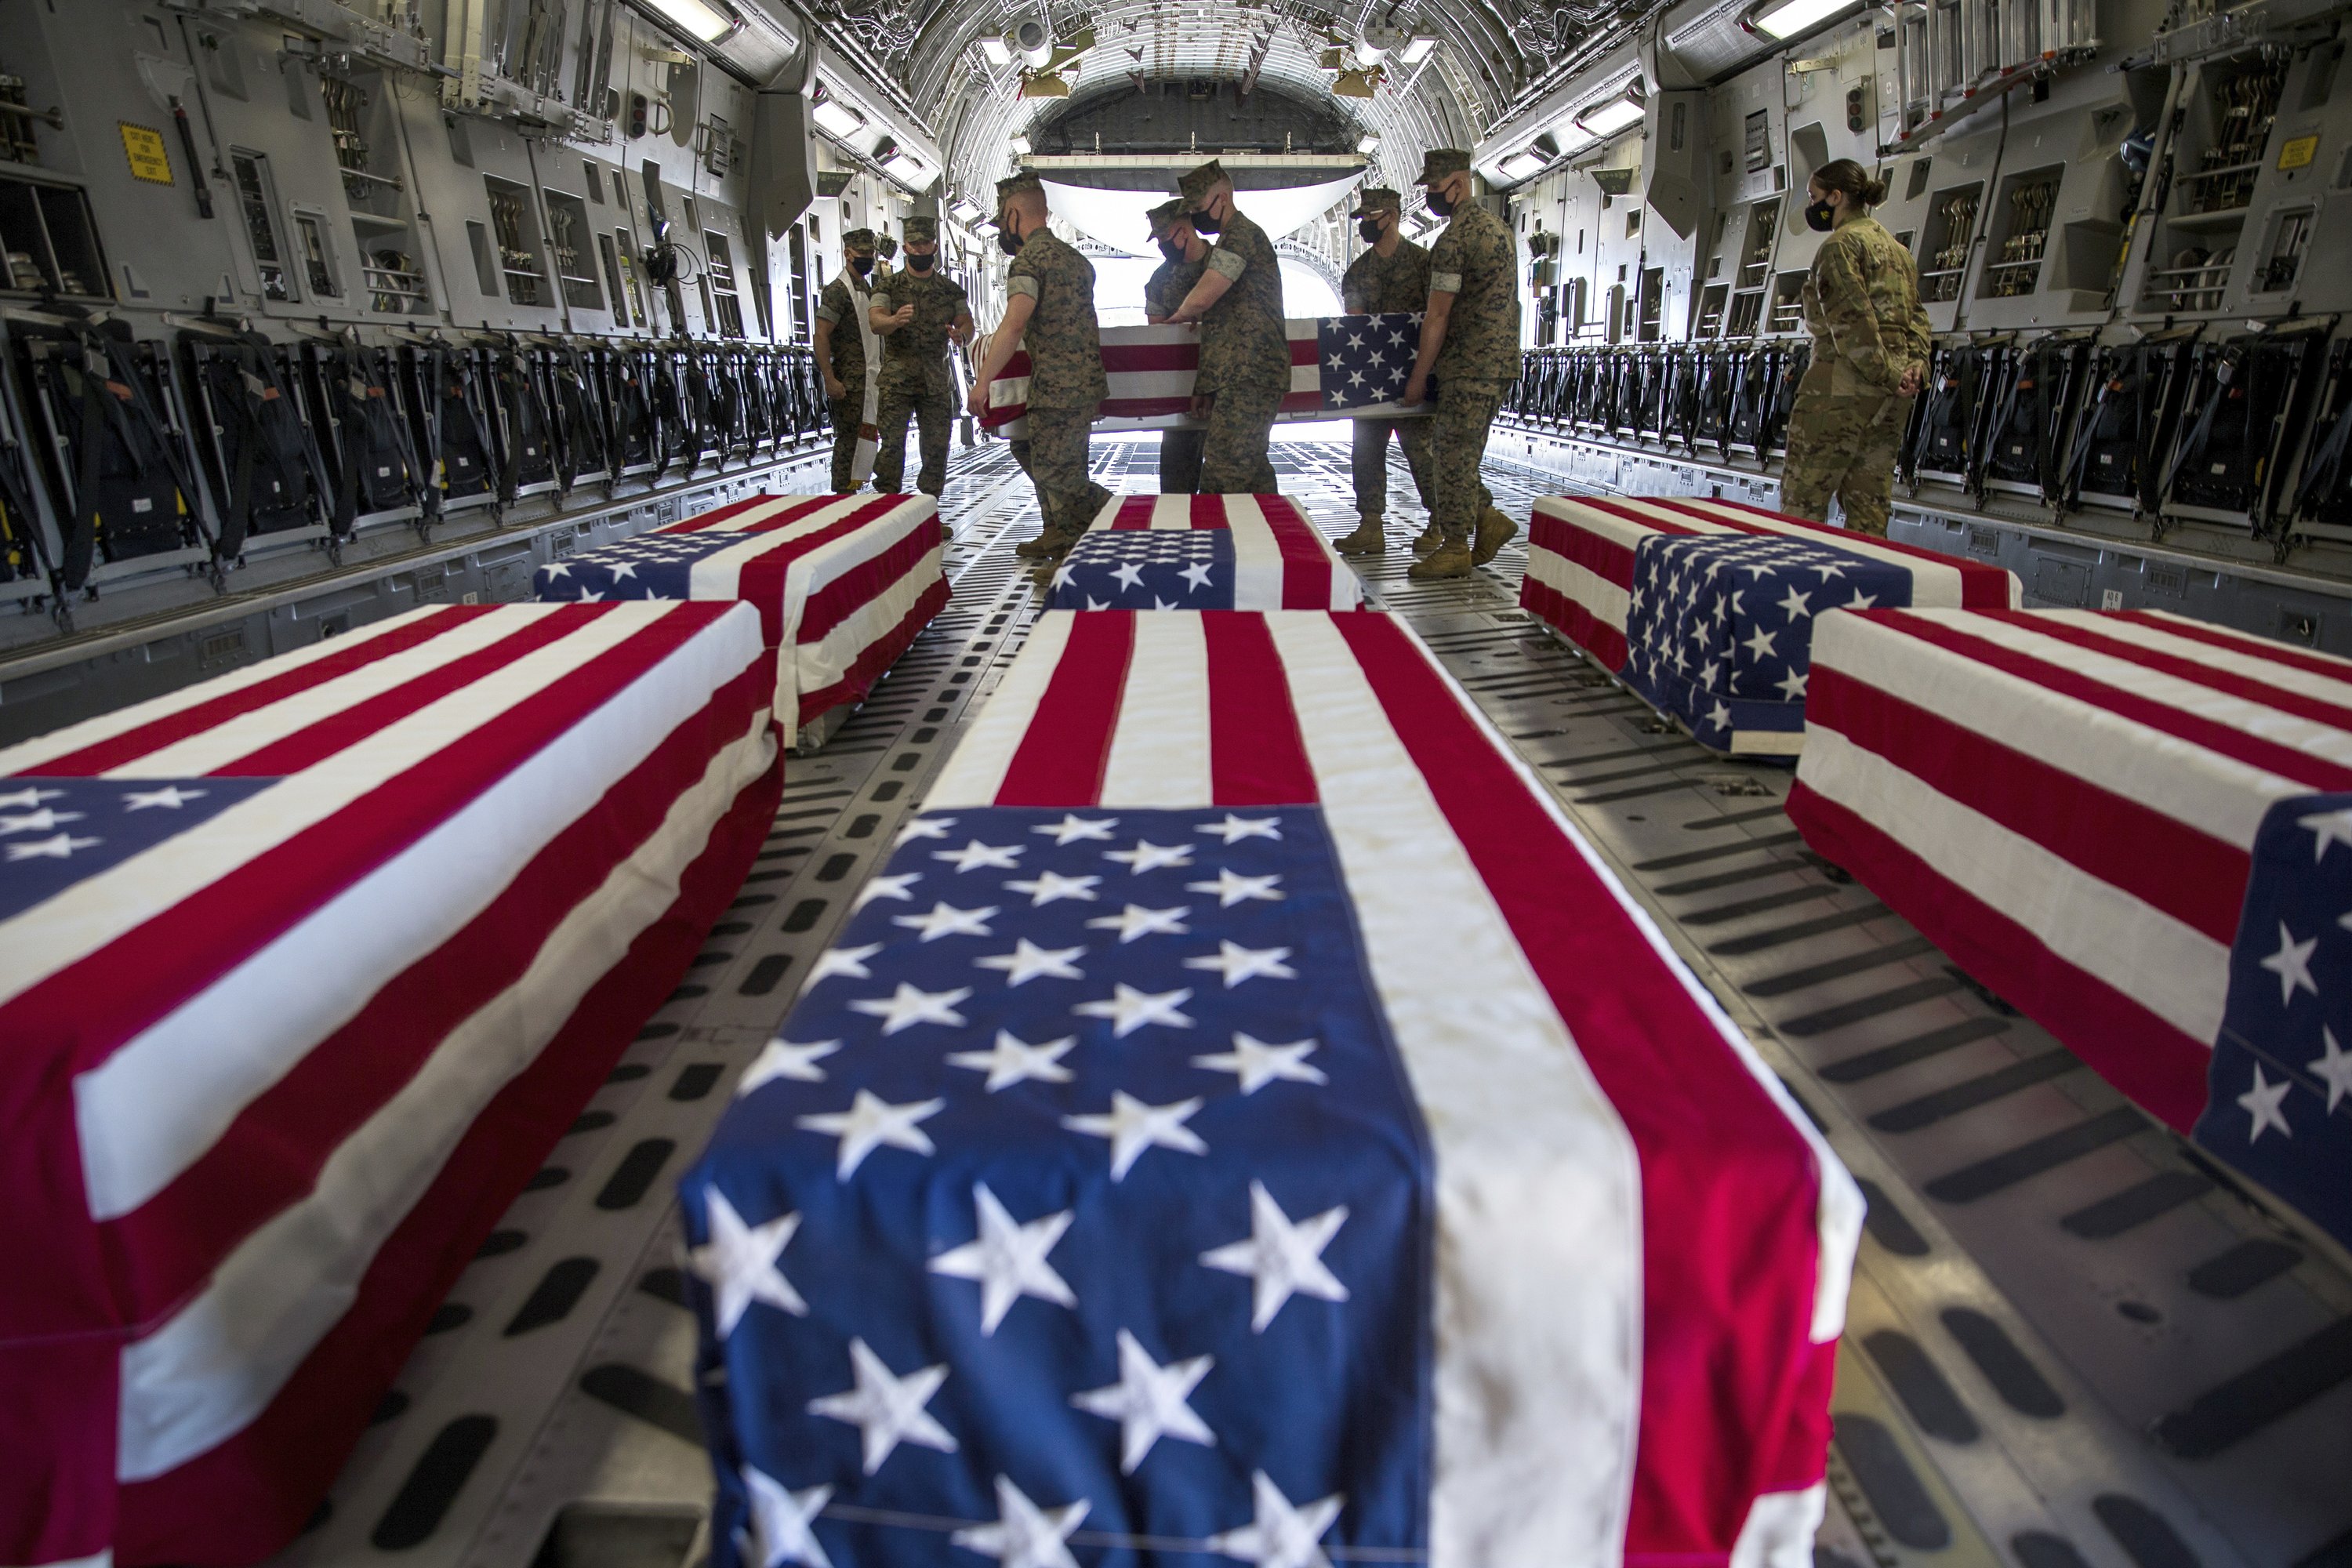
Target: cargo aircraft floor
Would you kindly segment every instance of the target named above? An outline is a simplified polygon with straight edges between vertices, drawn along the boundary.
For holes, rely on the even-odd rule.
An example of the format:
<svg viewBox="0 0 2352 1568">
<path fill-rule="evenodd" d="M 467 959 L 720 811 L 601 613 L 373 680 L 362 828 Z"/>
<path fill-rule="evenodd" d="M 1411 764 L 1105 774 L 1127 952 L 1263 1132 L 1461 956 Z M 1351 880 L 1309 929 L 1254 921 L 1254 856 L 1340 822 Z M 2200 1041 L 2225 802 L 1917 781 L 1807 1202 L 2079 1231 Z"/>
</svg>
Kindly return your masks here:
<svg viewBox="0 0 2352 1568">
<path fill-rule="evenodd" d="M 1525 550 L 1517 543 L 1468 582 L 1412 584 L 1401 549 L 1362 569 L 1375 605 L 1408 618 L 1577 821 L 1826 1132 L 1871 1202 L 1839 1378 L 1823 1567 L 2345 1568 L 2352 1558 L 2352 1279 L 2340 1257 L 2197 1157 L 1844 876 L 1807 853 L 1782 811 L 1789 771 L 1705 752 L 1514 607 Z M 706 950 L 462 1278 L 310 1530 L 281 1561 L 306 1568 L 671 1568 L 700 1561 L 709 1479 L 690 1391 L 694 1325 L 684 1303 L 674 1184 L 944 756 L 1020 647 L 1037 604 L 1011 546 L 1035 528 L 1028 484 L 1001 445 L 957 452 L 947 504 L 955 601 L 820 752 L 794 758 L 768 846 Z M 1346 443 L 1288 431 L 1275 451 L 1283 487 L 1333 536 L 1354 526 Z M 1097 474 L 1112 489 L 1156 489 L 1149 437 L 1096 441 Z M 1514 515 L 1563 481 L 1534 469 L 1490 464 L 1489 481 Z M 1412 494 L 1402 463 L 1392 461 L 1391 494 Z"/>
</svg>

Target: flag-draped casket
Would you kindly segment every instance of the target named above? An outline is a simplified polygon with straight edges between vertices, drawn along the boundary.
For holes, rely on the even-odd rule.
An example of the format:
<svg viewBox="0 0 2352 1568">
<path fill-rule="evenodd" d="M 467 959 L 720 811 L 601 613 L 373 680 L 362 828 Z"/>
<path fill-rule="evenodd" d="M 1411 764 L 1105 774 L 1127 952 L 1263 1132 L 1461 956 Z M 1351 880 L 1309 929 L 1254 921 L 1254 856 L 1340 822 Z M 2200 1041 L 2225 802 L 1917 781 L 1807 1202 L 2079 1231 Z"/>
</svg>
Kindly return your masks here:
<svg viewBox="0 0 2352 1568">
<path fill-rule="evenodd" d="M 1545 498 L 1533 510 L 1521 606 L 1563 633 L 1663 712 L 1682 721 L 1698 742 L 1728 754 L 1790 755 L 1801 750 L 1812 629 L 1826 610 L 1901 606 L 2011 607 L 2022 594 L 2014 574 L 1734 502 L 1667 499 Z"/>
<path fill-rule="evenodd" d="M 782 783 L 758 617 L 741 605 L 634 605 L 426 608 L 0 752 L 0 1189 L 12 1268 L 0 1297 L 0 1562 L 256 1563 L 298 1532 L 459 1270 L 698 950 L 766 833 Z"/>
<path fill-rule="evenodd" d="M 1048 609 L 1197 610 L 1353 609 L 1361 602 L 1361 584 L 1294 500 L 1278 495 L 1124 495 L 1111 499 L 1055 570 L 1046 601 Z"/>
<path fill-rule="evenodd" d="M 1788 809 L 1811 846 L 1851 871 L 1979 981 L 2034 1018 L 2143 1107 L 2346 1234 L 2352 1161 L 2352 1060 L 2341 1050 L 2352 984 L 2352 934 L 2336 923 L 2352 906 L 2352 820 L 2338 795 L 2352 786 L 2352 662 L 2157 612 L 1935 610 L 1833 616 L 1817 633 L 1806 746 Z"/>
<path fill-rule="evenodd" d="M 789 731 L 810 723 L 831 709 L 857 703 L 950 597 L 943 566 L 946 536 L 933 498 L 921 495 L 761 495 L 710 510 L 659 530 L 551 563 L 534 574 L 533 598 L 544 602 L 702 599 L 742 600 L 758 609 L 764 636 L 778 656 L 777 712 Z"/>
<path fill-rule="evenodd" d="M 704 1349 L 698 1385 L 720 1489 L 712 1538 L 719 1563 L 940 1563 L 950 1543 L 1018 1563 L 1117 1561 L 1583 1563 L 1805 1564 L 1822 1505 L 1830 1375 L 1861 1211 L 1853 1185 L 1774 1079 L 1586 845 L 1402 624 L 1373 613 L 1046 613 L 826 955 L 682 1185 Z"/>
<path fill-rule="evenodd" d="M 1393 418 L 1426 416 L 1433 406 L 1428 401 L 1409 409 L 1397 405 L 1417 353 L 1422 317 L 1415 312 L 1295 319 L 1285 322 L 1293 363 L 1290 388 L 1276 417 L 1284 422 L 1360 417 Z M 1194 392 L 1195 386 L 1200 341 L 1198 327 L 1162 325 L 1101 329 L 1100 348 L 1108 393 L 1099 406 L 1097 429 L 1163 428 L 1201 424 L 1187 416 Z M 991 386 L 990 409 L 982 423 L 1013 439 L 1024 438 L 1030 365 L 1025 349 L 1017 351 Z"/>
</svg>

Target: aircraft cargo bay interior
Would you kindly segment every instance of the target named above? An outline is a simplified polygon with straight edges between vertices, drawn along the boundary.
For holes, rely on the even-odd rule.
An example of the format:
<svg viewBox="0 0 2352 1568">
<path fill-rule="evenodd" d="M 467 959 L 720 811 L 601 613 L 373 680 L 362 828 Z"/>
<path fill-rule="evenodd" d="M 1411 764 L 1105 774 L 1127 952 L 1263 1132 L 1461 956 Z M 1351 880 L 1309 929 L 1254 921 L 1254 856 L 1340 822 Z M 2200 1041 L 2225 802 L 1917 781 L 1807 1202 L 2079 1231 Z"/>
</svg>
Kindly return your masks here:
<svg viewBox="0 0 2352 1568">
<path fill-rule="evenodd" d="M 0 0 L 0 1563 L 29 1568 L 2346 1568 L 2352 1563 L 2352 192 L 2344 0 Z"/>
</svg>

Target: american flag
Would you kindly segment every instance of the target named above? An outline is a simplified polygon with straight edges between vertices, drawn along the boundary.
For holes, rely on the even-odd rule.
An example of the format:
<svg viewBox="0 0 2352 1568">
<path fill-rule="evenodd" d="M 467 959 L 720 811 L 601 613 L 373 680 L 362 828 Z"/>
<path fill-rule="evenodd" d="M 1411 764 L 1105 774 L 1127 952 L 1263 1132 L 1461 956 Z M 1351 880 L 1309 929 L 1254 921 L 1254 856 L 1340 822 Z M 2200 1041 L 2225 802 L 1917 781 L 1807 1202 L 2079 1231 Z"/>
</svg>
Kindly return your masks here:
<svg viewBox="0 0 2352 1568">
<path fill-rule="evenodd" d="M 698 1384 L 719 1479 L 714 1563 L 938 1564 L 954 1545 L 1017 1567 L 1222 1556 L 1276 1568 L 1337 1561 L 1558 1563 L 1801 1558 L 1822 1510 L 1830 1375 L 1861 1213 L 1855 1188 L 1769 1073 L 1410 631 L 1373 613 L 1046 613 L 851 918 L 681 1186 L 704 1341 Z"/>
<path fill-rule="evenodd" d="M 1430 413 L 1430 403 L 1407 409 L 1396 405 L 1417 351 L 1422 316 L 1417 312 L 1287 320 L 1286 325 L 1293 364 L 1291 385 L 1277 418 L 1294 421 L 1349 417 L 1411 417 Z M 1163 428 L 1185 425 L 1198 365 L 1199 332 L 1193 326 L 1102 328 L 1099 341 L 1109 392 L 1098 409 L 1097 429 Z M 1026 413 L 1029 363 L 1025 350 L 1017 351 L 991 387 L 990 410 L 982 424 L 1013 439 L 1025 436 L 1025 426 L 1015 425 Z"/>
<path fill-rule="evenodd" d="M 1106 507 L 1055 573 L 1046 603 L 1049 609 L 1209 609 L 1355 608 L 1361 600 L 1360 583 L 1295 502 L 1280 495 L 1251 495 L 1116 496 Z"/>
<path fill-rule="evenodd" d="M 929 495 L 758 495 L 706 511 L 673 525 L 540 567 L 533 577 L 533 598 L 545 603 L 693 599 L 743 600 L 758 609 L 764 637 L 778 654 L 777 712 L 796 729 L 835 707 L 856 703 L 947 603 L 950 591 L 944 574 L 945 531 Z"/>
<path fill-rule="evenodd" d="M 2209 1100 L 2193 1131 L 2196 1142 L 2307 1214 L 2341 1241 L 2352 1243 L 2352 1051 L 2344 1043 L 2352 1040 L 2352 793 L 2289 797 L 2272 804 L 2255 837 L 2246 897 L 2231 956 L 2228 996 L 2209 1078 Z M 2344 698 L 2352 700 L 2352 668 L 2347 668 Z"/>
<path fill-rule="evenodd" d="M 1984 984 L 2035 1019 L 2142 1107 L 2184 1133 L 2210 1111 L 2252 1087 L 2248 1063 L 2227 1074 L 2214 1054 L 2231 988 L 2232 942 L 2267 963 L 2273 1004 L 2309 1002 L 2276 989 L 2311 956 L 2309 914 L 2297 905 L 2288 942 L 2274 923 L 2240 935 L 2258 836 L 2278 802 L 2352 789 L 2352 663 L 2157 612 L 1913 610 L 1832 616 L 1816 632 L 1807 741 L 1788 810 L 1811 846 L 1853 874 Z M 2324 832 L 2302 833 L 2305 868 L 2344 886 Z M 2273 1037 L 2288 1058 L 2316 1013 L 2288 1008 L 2296 1033 Z"/>
<path fill-rule="evenodd" d="M 1534 508 L 1520 606 L 1558 629 L 1664 711 L 1682 720 L 1698 742 L 1732 754 L 1792 754 L 1801 750 L 1814 619 L 1827 610 L 1894 605 L 2009 607 L 2021 602 L 2021 585 L 2011 573 L 1731 501 L 1578 498 L 1542 498 Z"/>
<path fill-rule="evenodd" d="M 425 608 L 0 752 L 0 1103 L 7 1108 L 0 1174 L 12 1275 L 0 1316 L 0 1562 L 259 1562 L 299 1533 L 459 1270 L 693 955 L 768 831 L 781 784 L 757 616 L 716 604 Z"/>
</svg>

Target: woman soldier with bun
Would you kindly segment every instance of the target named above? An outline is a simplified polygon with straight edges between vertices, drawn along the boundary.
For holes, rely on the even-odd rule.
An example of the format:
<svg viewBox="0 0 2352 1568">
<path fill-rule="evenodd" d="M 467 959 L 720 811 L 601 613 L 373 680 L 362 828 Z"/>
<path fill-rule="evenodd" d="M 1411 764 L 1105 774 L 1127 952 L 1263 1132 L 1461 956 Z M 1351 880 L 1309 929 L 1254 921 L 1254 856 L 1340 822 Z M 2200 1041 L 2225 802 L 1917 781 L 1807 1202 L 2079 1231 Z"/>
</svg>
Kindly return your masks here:
<svg viewBox="0 0 2352 1568">
<path fill-rule="evenodd" d="M 1883 537 L 1886 533 L 1896 452 L 1927 369 L 1930 341 L 1912 256 L 1867 210 L 1885 198 L 1885 184 L 1852 160 L 1840 159 L 1822 166 L 1810 180 L 1805 217 L 1811 228 L 1826 233 L 1802 292 L 1802 306 L 1814 346 L 1789 424 L 1781 484 L 1781 507 L 1790 513 L 1825 521 L 1831 496 L 1840 499 L 1846 529 Z"/>
</svg>

